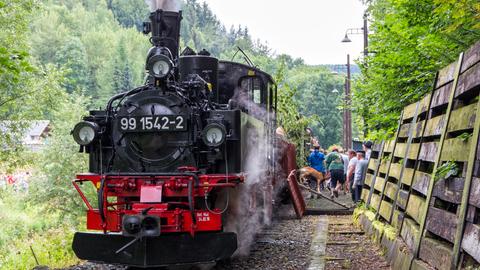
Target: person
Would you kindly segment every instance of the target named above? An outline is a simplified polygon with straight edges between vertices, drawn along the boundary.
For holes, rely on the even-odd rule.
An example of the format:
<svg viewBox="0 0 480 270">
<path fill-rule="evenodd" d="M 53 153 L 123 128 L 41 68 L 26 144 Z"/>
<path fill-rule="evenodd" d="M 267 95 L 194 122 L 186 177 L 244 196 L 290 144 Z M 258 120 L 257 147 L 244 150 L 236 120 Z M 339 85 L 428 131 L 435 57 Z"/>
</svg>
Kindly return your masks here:
<svg viewBox="0 0 480 270">
<path fill-rule="evenodd" d="M 320 147 L 317 143 L 316 145 L 315 143 L 313 152 L 309 155 L 308 159 L 307 159 L 310 166 L 311 167 L 317 171 L 322 175 L 321 179 L 316 178 L 316 187 L 317 191 L 320 191 L 320 183 L 323 179 L 325 174 L 325 165 L 324 167 L 325 158 L 324 154 L 320 151 Z M 311 194 L 312 196 L 313 198 L 313 194 Z"/>
<path fill-rule="evenodd" d="M 368 160 L 370 159 L 370 156 L 372 151 L 371 147 L 372 149 L 373 143 L 370 141 L 365 141 L 362 146 L 363 150 L 365 153 L 365 159 Z"/>
<path fill-rule="evenodd" d="M 341 153 L 341 155 L 344 167 L 344 174 L 342 186 L 341 188 L 343 189 L 345 196 L 349 189 L 349 188 L 347 184 L 346 183 L 347 175 L 346 175 L 348 170 L 349 158 L 347 154 L 346 155 L 344 150 L 342 150 Z"/>
<path fill-rule="evenodd" d="M 357 203 L 360 202 L 362 189 L 368 165 L 368 160 L 365 159 L 365 152 L 361 151 L 357 151 L 357 162 L 355 167 L 354 178 L 354 182 L 352 187 L 354 191 L 355 195 L 355 201 L 353 202 Z"/>
<path fill-rule="evenodd" d="M 354 180 L 354 174 L 357 161 L 358 161 L 356 157 L 356 151 L 354 150 L 349 150 L 348 153 L 348 157 L 349 159 L 346 176 L 346 186 L 348 186 L 351 193 L 351 197 L 353 202 L 355 202 L 355 194 L 352 188 Z"/>
<path fill-rule="evenodd" d="M 338 191 L 341 186 L 344 182 L 344 169 L 343 160 L 339 152 L 337 147 L 333 147 L 331 152 L 326 158 L 326 163 L 327 169 L 330 174 L 331 197 L 338 197 Z"/>
<path fill-rule="evenodd" d="M 15 181 L 14 176 L 12 174 L 8 174 L 10 175 L 7 175 L 6 180 L 7 178 L 7 184 L 10 185 L 14 185 Z"/>
</svg>

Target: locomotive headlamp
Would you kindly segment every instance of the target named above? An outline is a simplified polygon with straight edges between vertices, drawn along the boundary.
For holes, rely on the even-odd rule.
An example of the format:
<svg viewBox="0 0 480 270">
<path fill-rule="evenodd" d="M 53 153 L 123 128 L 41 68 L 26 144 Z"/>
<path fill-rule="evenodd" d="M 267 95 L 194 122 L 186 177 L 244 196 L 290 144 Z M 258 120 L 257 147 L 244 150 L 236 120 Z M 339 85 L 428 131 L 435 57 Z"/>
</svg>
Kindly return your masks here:
<svg viewBox="0 0 480 270">
<path fill-rule="evenodd" d="M 169 74 L 171 70 L 173 65 L 171 60 L 165 55 L 159 51 L 154 52 L 147 61 L 147 63 L 146 67 L 149 73 L 153 76 L 160 79 L 165 77 Z"/>
<path fill-rule="evenodd" d="M 220 146 L 224 142 L 226 138 L 226 134 L 225 127 L 222 125 L 218 123 L 209 123 L 204 129 L 202 133 L 203 136 L 203 140 L 206 145 L 212 147 L 216 147 Z"/>
<path fill-rule="evenodd" d="M 92 143 L 96 138 L 98 134 L 99 126 L 95 123 L 90 122 L 86 121 L 84 121 L 75 125 L 75 126 L 72 132 L 74 139 L 78 144 L 82 146 L 86 146 Z"/>
</svg>

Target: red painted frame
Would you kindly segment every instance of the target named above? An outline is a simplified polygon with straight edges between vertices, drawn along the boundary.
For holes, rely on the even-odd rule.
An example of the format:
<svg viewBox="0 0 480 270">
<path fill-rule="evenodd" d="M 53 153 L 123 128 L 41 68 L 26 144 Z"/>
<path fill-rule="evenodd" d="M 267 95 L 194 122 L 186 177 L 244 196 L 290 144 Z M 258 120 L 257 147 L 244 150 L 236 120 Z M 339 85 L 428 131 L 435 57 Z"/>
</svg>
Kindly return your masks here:
<svg viewBox="0 0 480 270">
<path fill-rule="evenodd" d="M 122 232 L 121 222 L 124 215 L 140 215 L 144 209 L 150 208 L 148 215 L 158 216 L 161 221 L 161 233 L 169 233 L 188 232 L 193 236 L 196 232 L 221 231 L 223 226 L 219 208 L 211 211 L 204 209 L 195 209 L 195 198 L 203 198 L 214 189 L 233 188 L 244 181 L 244 175 L 240 174 L 225 175 L 221 174 L 198 174 L 198 183 L 191 173 L 179 174 L 173 176 L 157 175 L 110 175 L 88 174 L 79 174 L 72 183 L 87 207 L 87 230 L 101 230 L 105 232 Z M 79 185 L 85 182 L 91 182 L 100 192 L 102 179 L 104 180 L 103 197 L 102 209 L 106 219 L 102 219 L 100 209 L 95 209 L 84 194 Z M 140 203 L 141 186 L 162 186 L 162 202 L 154 203 Z M 189 208 L 188 199 L 191 195 L 193 212 Z M 192 194 L 189 194 L 189 185 L 192 185 L 191 190 Z M 115 198 L 113 203 L 111 198 Z"/>
</svg>

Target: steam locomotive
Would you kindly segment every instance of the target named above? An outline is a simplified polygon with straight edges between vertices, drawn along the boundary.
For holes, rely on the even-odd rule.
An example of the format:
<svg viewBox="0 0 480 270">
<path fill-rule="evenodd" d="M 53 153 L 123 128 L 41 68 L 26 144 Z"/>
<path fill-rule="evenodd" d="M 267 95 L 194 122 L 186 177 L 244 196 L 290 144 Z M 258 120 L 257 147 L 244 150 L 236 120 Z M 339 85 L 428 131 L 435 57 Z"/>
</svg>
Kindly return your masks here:
<svg viewBox="0 0 480 270">
<path fill-rule="evenodd" d="M 247 167 L 248 159 L 254 156 L 262 169 L 260 176 L 268 180 L 260 189 L 263 200 L 256 201 L 265 205 L 266 215 L 271 215 L 274 187 L 280 178 L 281 166 L 277 161 L 282 159 L 282 152 L 275 146 L 280 144 L 275 134 L 277 97 L 275 82 L 270 75 L 252 66 L 228 61 L 220 61 L 204 50 L 198 53 L 188 47 L 179 55 L 181 12 L 158 9 L 149 15 L 150 22 L 144 23 L 144 34 L 150 34 L 152 47 L 148 53 L 146 63 L 147 78 L 145 85 L 114 96 L 109 100 L 105 110 L 94 110 L 73 128 L 72 134 L 81 151 L 89 154 L 89 172 L 77 175 L 73 184 L 87 207 L 87 229 L 99 232 L 76 232 L 72 246 L 77 257 L 85 260 L 141 267 L 151 267 L 216 261 L 228 258 L 237 250 L 237 233 L 224 230 L 229 194 L 250 180 Z M 99 205 L 95 208 L 81 187 L 84 182 L 92 182 L 98 195 L 93 201 Z"/>
</svg>

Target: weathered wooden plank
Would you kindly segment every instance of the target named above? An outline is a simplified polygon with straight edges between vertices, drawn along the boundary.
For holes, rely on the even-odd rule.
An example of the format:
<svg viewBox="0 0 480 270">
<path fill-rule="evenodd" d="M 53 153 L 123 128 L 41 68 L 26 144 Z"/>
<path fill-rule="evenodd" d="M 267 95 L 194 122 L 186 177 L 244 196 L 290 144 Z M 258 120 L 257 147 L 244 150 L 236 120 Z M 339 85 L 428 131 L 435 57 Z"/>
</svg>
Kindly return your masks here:
<svg viewBox="0 0 480 270">
<path fill-rule="evenodd" d="M 430 103 L 430 98 L 431 100 L 432 94 L 430 93 L 426 95 L 425 95 L 420 102 L 417 115 L 418 114 L 419 115 L 427 111 L 429 107 Z"/>
<path fill-rule="evenodd" d="M 434 91 L 432 100 L 431 109 L 433 109 L 448 104 L 450 95 L 451 92 L 453 87 L 453 83 L 451 82 Z"/>
<path fill-rule="evenodd" d="M 417 103 L 418 102 L 414 103 L 413 103 L 406 106 L 403 111 L 402 120 L 410 119 L 414 117 L 416 109 Z"/>
<path fill-rule="evenodd" d="M 369 186 L 371 186 L 372 181 L 373 179 L 373 175 L 369 173 L 367 173 L 365 177 L 364 185 L 365 184 Z"/>
<path fill-rule="evenodd" d="M 413 189 L 425 195 L 427 194 L 427 192 L 431 177 L 431 175 L 420 171 L 416 171 L 412 186 Z"/>
<path fill-rule="evenodd" d="M 454 80 L 455 73 L 457 66 L 457 64 L 458 60 L 454 62 L 445 67 L 439 71 L 437 80 L 436 84 L 436 88 L 438 88 L 443 85 Z"/>
<path fill-rule="evenodd" d="M 395 241 L 397 238 L 395 237 L 392 239 L 389 234 L 386 234 L 384 233 L 381 240 L 381 245 L 384 249 L 386 251 L 385 254 L 387 260 L 391 265 L 391 262 L 395 259 L 393 256 L 393 250 L 395 246 Z"/>
<path fill-rule="evenodd" d="M 465 222 L 465 228 L 462 240 L 462 246 L 463 250 L 471 256 L 478 262 L 480 262 L 480 250 L 479 246 L 480 240 L 480 225 L 478 224 L 473 224 L 469 222 Z"/>
<path fill-rule="evenodd" d="M 395 151 L 394 156 L 402 158 L 405 156 L 407 145 L 406 143 L 397 143 L 396 148 L 395 146 Z"/>
<path fill-rule="evenodd" d="M 424 120 L 423 120 L 414 124 L 413 129 L 414 127 L 412 134 L 412 138 L 418 138 L 422 136 L 426 121 Z"/>
<path fill-rule="evenodd" d="M 380 196 L 377 194 L 373 193 L 371 197 L 370 206 L 376 210 L 378 210 L 378 209 L 380 202 Z"/>
<path fill-rule="evenodd" d="M 407 208 L 406 207 L 408 196 L 409 195 L 408 191 L 402 190 L 400 190 L 398 194 L 397 201 L 397 206 L 398 206 L 403 209 Z"/>
<path fill-rule="evenodd" d="M 385 142 L 384 153 L 391 153 L 394 149 L 395 144 L 395 140 L 391 139 L 393 140 L 389 140 Z"/>
<path fill-rule="evenodd" d="M 473 103 L 473 104 L 468 105 L 452 111 L 451 115 L 451 119 L 449 123 L 449 125 L 447 129 L 448 132 L 459 131 L 468 129 L 472 129 L 474 125 L 476 116 L 477 103 Z"/>
<path fill-rule="evenodd" d="M 441 270 L 450 270 L 452 258 L 453 256 L 452 247 L 446 243 L 428 237 L 422 238 L 420 249 L 419 257 L 426 262 L 435 268 Z"/>
<path fill-rule="evenodd" d="M 480 159 L 479 161 L 478 159 L 474 161 L 474 165 L 473 176 L 476 177 L 480 177 Z M 476 157 L 480 157 L 480 153 L 479 155 L 478 151 Z M 479 149 L 480 151 L 480 148 Z"/>
<path fill-rule="evenodd" d="M 468 151 L 469 153 L 471 139 L 469 138 L 465 140 L 461 138 L 457 137 L 457 138 L 446 139 L 444 142 L 444 146 L 442 150 L 441 156 L 441 160 L 444 161 L 448 161 L 452 160 L 459 161 L 467 161 L 468 159 Z"/>
<path fill-rule="evenodd" d="M 409 159 L 413 160 L 417 159 L 418 153 L 419 153 L 420 145 L 419 143 L 412 143 L 410 146 L 409 151 L 407 157 Z"/>
<path fill-rule="evenodd" d="M 390 218 L 390 217 L 392 210 L 392 204 L 386 201 L 382 201 L 380 207 L 379 213 L 384 219 L 388 221 Z"/>
<path fill-rule="evenodd" d="M 469 205 L 468 206 L 467 211 L 465 219 L 466 221 L 474 223 L 475 222 L 477 209 L 475 206 Z"/>
<path fill-rule="evenodd" d="M 435 268 L 434 268 L 427 263 L 422 260 L 418 259 L 414 259 L 412 262 L 412 264 L 410 270 L 435 270 Z"/>
<path fill-rule="evenodd" d="M 400 270 L 408 270 L 410 269 L 410 265 L 413 259 L 413 255 L 401 240 L 397 238 L 395 242 L 395 246 L 394 247 L 392 256 L 394 259 L 391 263 L 391 269 Z"/>
<path fill-rule="evenodd" d="M 367 189 L 368 188 L 363 188 L 361 195 L 361 199 L 365 202 L 367 202 L 370 190 L 369 188 Z"/>
<path fill-rule="evenodd" d="M 385 187 L 384 194 L 384 195 L 393 200 L 394 200 L 397 192 L 398 186 L 395 184 L 391 182 L 387 182 Z"/>
<path fill-rule="evenodd" d="M 429 119 L 428 119 L 423 136 L 425 137 L 436 136 L 440 136 L 444 126 L 445 122 L 445 115 L 440 115 L 433 118 Z"/>
<path fill-rule="evenodd" d="M 459 77 L 459 80 L 456 92 L 455 91 L 455 96 L 457 97 L 461 95 L 467 95 L 469 91 L 474 89 L 480 85 L 480 80 L 477 78 L 480 78 L 480 67 L 479 63 L 468 70 Z"/>
<path fill-rule="evenodd" d="M 387 169 L 388 161 L 387 159 L 383 159 L 382 158 L 381 163 L 378 170 L 380 171 L 378 172 L 385 174 L 387 173 Z"/>
<path fill-rule="evenodd" d="M 372 151 L 378 152 L 382 151 L 382 143 L 374 143 L 372 147 Z"/>
<path fill-rule="evenodd" d="M 407 124 L 402 124 L 399 131 L 398 137 L 401 138 L 406 138 L 408 137 L 409 129 L 411 125 L 411 123 L 405 123 Z"/>
<path fill-rule="evenodd" d="M 410 194 L 406 211 L 407 214 L 411 217 L 417 222 L 420 223 L 420 222 L 422 218 L 421 216 L 424 212 L 425 203 L 425 199 L 419 196 L 412 194 Z"/>
<path fill-rule="evenodd" d="M 407 185 L 410 186 L 412 182 L 413 178 L 413 177 L 415 170 L 411 168 L 405 168 L 403 172 L 402 179 L 402 183 Z"/>
<path fill-rule="evenodd" d="M 413 251 L 415 241 L 418 237 L 419 235 L 419 227 L 415 222 L 414 220 L 405 217 L 403 223 L 403 225 L 401 231 L 401 236 L 405 242 L 405 243 L 410 250 Z"/>
<path fill-rule="evenodd" d="M 462 62 L 462 67 L 461 71 L 462 73 L 469 68 L 480 61 L 480 42 L 477 42 L 464 53 L 464 58 Z"/>
<path fill-rule="evenodd" d="M 450 202 L 456 204 L 460 204 L 462 196 L 465 180 L 464 178 L 460 178 L 454 177 L 456 178 L 450 178 L 446 180 L 445 179 L 441 179 L 435 182 L 433 191 L 432 196 L 436 197 L 442 200 Z"/>
<path fill-rule="evenodd" d="M 434 207 L 430 207 L 428 213 L 426 224 L 426 229 L 436 235 L 441 237 L 446 240 L 452 243 L 454 242 L 457 221 L 457 217 L 456 215 L 445 210 L 436 208 Z"/>
<path fill-rule="evenodd" d="M 369 161 L 368 168 L 374 171 L 378 170 L 377 169 L 378 163 L 379 161 L 376 159 L 371 158 Z"/>
<path fill-rule="evenodd" d="M 380 191 L 378 192 L 382 192 L 383 187 L 385 183 L 385 179 L 381 177 L 377 176 L 374 186 L 375 190 Z"/>
<path fill-rule="evenodd" d="M 401 223 L 403 219 L 403 213 L 397 209 L 395 209 L 392 216 L 391 224 L 394 228 L 398 229 L 399 228 Z"/>
<path fill-rule="evenodd" d="M 474 177 L 473 176 L 472 180 L 469 198 L 469 203 L 474 206 L 478 208 L 480 208 L 480 178 Z"/>
<path fill-rule="evenodd" d="M 420 160 L 432 162 L 436 161 L 435 160 L 436 155 L 438 147 L 438 143 L 436 142 L 428 142 L 426 143 L 422 143 L 420 150 L 420 152 L 418 158 Z"/>
<path fill-rule="evenodd" d="M 402 167 L 403 167 L 403 165 L 398 163 L 391 163 L 389 173 L 389 177 L 392 177 L 398 180 L 399 180 Z"/>
</svg>

